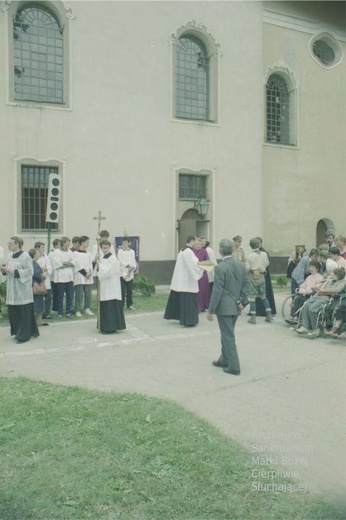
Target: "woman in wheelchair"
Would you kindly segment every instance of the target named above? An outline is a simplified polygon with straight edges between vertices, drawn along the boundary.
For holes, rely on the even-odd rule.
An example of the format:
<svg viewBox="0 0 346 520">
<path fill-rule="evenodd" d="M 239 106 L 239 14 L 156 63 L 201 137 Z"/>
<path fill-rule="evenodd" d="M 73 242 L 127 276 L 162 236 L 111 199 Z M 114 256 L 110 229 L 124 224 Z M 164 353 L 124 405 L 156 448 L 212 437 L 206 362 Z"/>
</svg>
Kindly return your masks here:
<svg viewBox="0 0 346 520">
<path fill-rule="evenodd" d="M 292 322 L 298 321 L 298 317 L 297 315 L 299 310 L 303 305 L 311 296 L 315 292 L 318 285 L 322 283 L 324 279 L 323 275 L 319 272 L 321 269 L 321 264 L 317 261 L 313 260 L 309 262 L 309 268 L 310 274 L 300 286 L 296 295 L 293 299 L 292 302 L 291 312 L 290 313 Z"/>
<path fill-rule="evenodd" d="M 307 334 L 309 333 L 318 336 L 320 332 L 318 328 L 318 317 L 319 313 L 325 304 L 329 302 L 330 298 L 336 297 L 344 290 L 346 285 L 345 274 L 345 268 L 336 268 L 328 277 L 326 281 L 321 285 L 315 295 L 305 302 L 300 312 L 300 327 L 295 330 L 299 334 Z"/>
</svg>

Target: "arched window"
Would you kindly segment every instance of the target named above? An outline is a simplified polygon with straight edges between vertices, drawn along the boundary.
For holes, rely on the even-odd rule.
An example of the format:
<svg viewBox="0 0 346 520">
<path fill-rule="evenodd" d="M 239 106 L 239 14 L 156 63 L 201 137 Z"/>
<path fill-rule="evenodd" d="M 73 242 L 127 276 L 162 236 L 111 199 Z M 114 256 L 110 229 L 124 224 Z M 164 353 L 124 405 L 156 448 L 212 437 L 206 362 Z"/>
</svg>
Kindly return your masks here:
<svg viewBox="0 0 346 520">
<path fill-rule="evenodd" d="M 14 81 L 14 100 L 61 104 L 64 100 L 64 85 L 63 40 L 62 29 L 57 18 L 50 9 L 40 3 L 28 3 L 15 13 L 13 20 Z"/>
<path fill-rule="evenodd" d="M 197 37 L 188 34 L 180 37 L 176 46 L 176 118 L 210 121 L 209 108 L 210 103 L 209 98 L 209 60 L 207 51 L 204 45 Z"/>
<path fill-rule="evenodd" d="M 267 81 L 266 90 L 266 142 L 273 143 L 291 144 L 289 136 L 290 135 L 289 128 L 290 120 L 289 122 L 290 113 L 288 88 L 286 82 L 282 76 L 278 74 L 272 74 Z"/>
</svg>

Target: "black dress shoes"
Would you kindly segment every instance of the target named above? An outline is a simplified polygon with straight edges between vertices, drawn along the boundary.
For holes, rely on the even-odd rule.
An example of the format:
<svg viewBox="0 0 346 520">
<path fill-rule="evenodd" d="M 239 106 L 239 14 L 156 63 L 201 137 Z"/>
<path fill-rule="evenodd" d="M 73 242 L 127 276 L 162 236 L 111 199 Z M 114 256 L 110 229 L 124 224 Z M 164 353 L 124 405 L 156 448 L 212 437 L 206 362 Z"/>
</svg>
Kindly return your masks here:
<svg viewBox="0 0 346 520">
<path fill-rule="evenodd" d="M 240 375 L 240 370 L 236 371 L 231 369 L 228 367 L 224 367 L 223 370 L 224 372 L 234 375 Z"/>
<path fill-rule="evenodd" d="M 216 367 L 222 367 L 220 368 L 227 367 L 227 364 L 226 363 L 219 360 L 215 361 L 212 361 L 212 365 Z"/>
</svg>

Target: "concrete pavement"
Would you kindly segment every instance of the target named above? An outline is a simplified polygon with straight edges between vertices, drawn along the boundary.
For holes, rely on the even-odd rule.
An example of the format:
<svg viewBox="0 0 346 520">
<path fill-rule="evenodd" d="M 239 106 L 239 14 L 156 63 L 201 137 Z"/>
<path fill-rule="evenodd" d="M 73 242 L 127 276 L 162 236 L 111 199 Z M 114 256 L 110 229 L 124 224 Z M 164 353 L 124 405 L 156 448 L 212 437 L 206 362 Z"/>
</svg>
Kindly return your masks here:
<svg viewBox="0 0 346 520">
<path fill-rule="evenodd" d="M 200 324 L 194 328 L 183 328 L 176 322 L 163 321 L 162 312 L 147 314 L 134 312 L 126 315 L 127 330 L 111 335 L 100 335 L 96 329 L 96 319 L 92 318 L 75 321 L 51 322 L 50 326 L 40 328 L 40 337 L 18 346 L 10 337 L 8 327 L 0 327 L 0 369 L 3 376 L 22 376 L 58 384 L 73 385 L 108 392 L 134 392 L 172 400 L 209 421 L 225 434 L 237 440 L 249 450 L 249 484 L 254 490 L 258 472 L 266 462 L 298 479 L 302 486 L 301 492 L 308 491 L 322 495 L 345 512 L 346 427 L 345 422 L 345 340 L 309 339 L 296 335 L 280 317 L 276 317 L 272 324 L 265 323 L 263 318 L 257 318 L 257 326 L 248 324 L 245 312 L 238 320 L 236 333 L 242 373 L 240 377 L 229 375 L 211 365 L 211 361 L 218 358 L 220 348 L 217 321 L 207 322 L 205 314 L 200 314 Z M 277 299 L 278 309 L 285 294 L 278 294 Z M 268 478 L 268 484 L 275 482 L 275 475 Z"/>
</svg>

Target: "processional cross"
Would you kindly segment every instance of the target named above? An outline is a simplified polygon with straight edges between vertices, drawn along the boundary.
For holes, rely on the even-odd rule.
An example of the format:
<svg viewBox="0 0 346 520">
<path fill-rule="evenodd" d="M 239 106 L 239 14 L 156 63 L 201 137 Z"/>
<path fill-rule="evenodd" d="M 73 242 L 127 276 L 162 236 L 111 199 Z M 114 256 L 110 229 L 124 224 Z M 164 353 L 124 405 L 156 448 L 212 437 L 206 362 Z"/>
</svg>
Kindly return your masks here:
<svg viewBox="0 0 346 520">
<path fill-rule="evenodd" d="M 103 217 L 100 209 L 97 216 L 93 217 L 93 220 L 97 220 L 98 222 L 98 235 L 100 234 L 100 230 L 101 222 L 102 220 L 106 220 L 106 218 L 104 215 Z"/>
<path fill-rule="evenodd" d="M 98 236 L 97 238 L 98 250 L 100 253 L 100 244 L 99 246 L 100 238 L 100 230 L 101 222 L 102 220 L 106 220 L 106 216 L 102 216 L 101 210 L 99 210 L 97 216 L 93 217 L 93 220 L 98 221 Z M 97 322 L 97 326 L 98 330 L 102 330 L 100 328 L 100 318 L 99 320 L 100 312 L 100 282 L 98 277 L 97 280 L 97 293 L 98 311 L 97 313 L 98 317 Z"/>
</svg>

